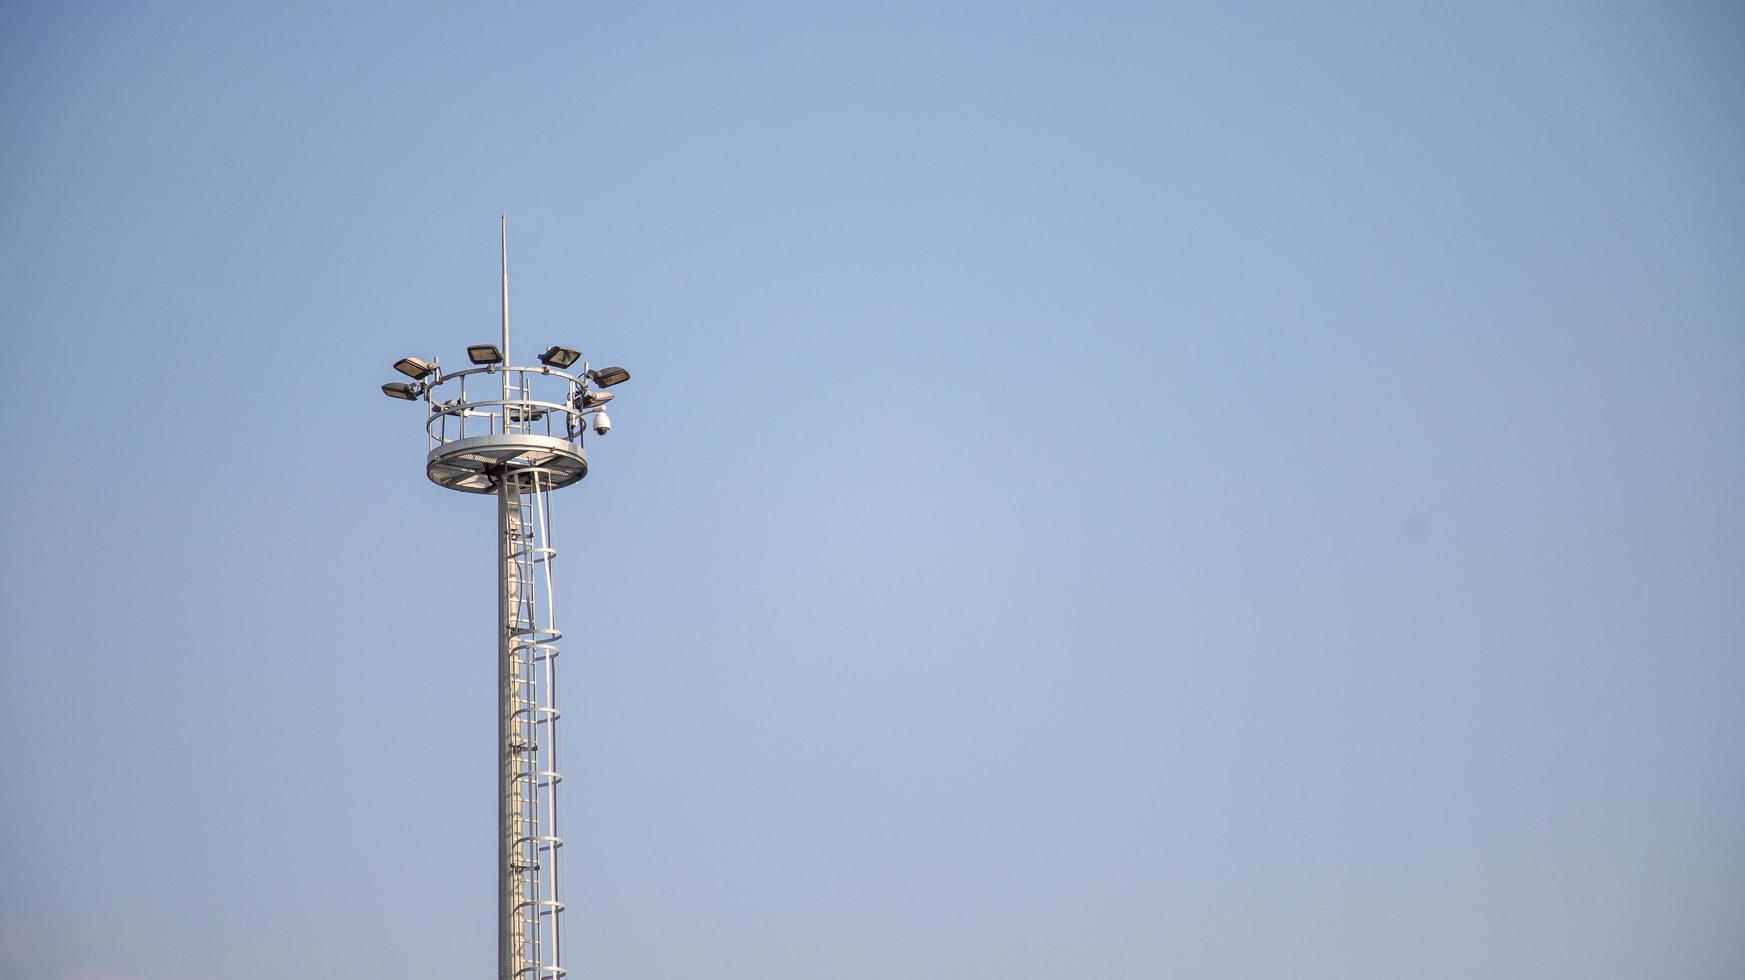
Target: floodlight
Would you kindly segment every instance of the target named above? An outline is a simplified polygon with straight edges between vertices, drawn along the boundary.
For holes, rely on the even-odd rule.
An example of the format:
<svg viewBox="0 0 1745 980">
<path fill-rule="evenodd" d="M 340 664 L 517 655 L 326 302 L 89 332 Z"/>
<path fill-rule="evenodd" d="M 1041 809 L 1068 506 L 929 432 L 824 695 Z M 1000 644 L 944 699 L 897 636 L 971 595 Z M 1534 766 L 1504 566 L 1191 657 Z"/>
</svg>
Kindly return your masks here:
<svg viewBox="0 0 1745 980">
<path fill-rule="evenodd" d="M 405 400 L 416 400 L 422 392 L 424 386 L 398 382 L 382 384 L 381 389 L 384 394 L 393 398 Z"/>
<path fill-rule="evenodd" d="M 503 361 L 502 351 L 494 344 L 469 345 L 467 349 L 468 356 L 471 362 L 478 365 L 486 365 L 499 363 Z"/>
<path fill-rule="evenodd" d="M 539 356 L 539 360 L 546 365 L 561 369 L 567 368 L 574 364 L 580 357 L 580 351 L 560 346 L 552 346 Z"/>
<path fill-rule="evenodd" d="M 604 404 L 615 398 L 615 393 L 589 390 L 583 393 L 579 400 L 579 407 L 583 409 L 590 409 Z"/>
<path fill-rule="evenodd" d="M 630 379 L 631 375 L 625 368 L 614 366 L 589 371 L 586 375 L 601 387 L 611 387 Z"/>
<path fill-rule="evenodd" d="M 396 370 L 416 380 L 420 380 L 429 375 L 434 369 L 433 365 L 419 358 L 409 356 L 401 359 L 393 365 Z"/>
</svg>

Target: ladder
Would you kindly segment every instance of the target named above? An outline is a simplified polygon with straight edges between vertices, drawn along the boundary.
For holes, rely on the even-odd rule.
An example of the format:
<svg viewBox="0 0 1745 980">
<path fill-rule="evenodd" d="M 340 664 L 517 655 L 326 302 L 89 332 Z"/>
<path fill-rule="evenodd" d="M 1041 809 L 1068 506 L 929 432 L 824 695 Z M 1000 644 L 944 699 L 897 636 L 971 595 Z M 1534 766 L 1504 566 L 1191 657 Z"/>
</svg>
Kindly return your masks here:
<svg viewBox="0 0 1745 980">
<path fill-rule="evenodd" d="M 559 853 L 557 785 L 563 780 L 558 764 L 558 726 L 561 715 L 554 700 L 560 633 L 555 626 L 552 568 L 556 553 L 550 542 L 549 475 L 539 468 L 525 468 L 505 473 L 503 534 L 505 639 L 503 727 L 504 859 L 508 975 L 515 980 L 558 980 L 567 973 L 561 964 Z"/>
</svg>

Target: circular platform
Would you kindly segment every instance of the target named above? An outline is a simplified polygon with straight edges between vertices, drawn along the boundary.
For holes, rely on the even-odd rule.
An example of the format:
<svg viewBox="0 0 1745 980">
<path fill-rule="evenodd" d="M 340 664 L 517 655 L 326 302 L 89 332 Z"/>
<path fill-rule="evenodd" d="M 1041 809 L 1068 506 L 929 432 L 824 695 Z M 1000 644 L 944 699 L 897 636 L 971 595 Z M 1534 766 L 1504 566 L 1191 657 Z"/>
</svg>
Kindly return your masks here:
<svg viewBox="0 0 1745 980">
<path fill-rule="evenodd" d="M 473 493 L 494 493 L 498 490 L 500 477 L 505 471 L 540 467 L 550 474 L 550 489 L 558 489 L 578 482 L 588 474 L 586 453 L 568 440 L 549 436 L 513 434 L 477 436 L 450 441 L 431 450 L 427 458 L 427 475 L 434 482 L 446 488 Z"/>
</svg>

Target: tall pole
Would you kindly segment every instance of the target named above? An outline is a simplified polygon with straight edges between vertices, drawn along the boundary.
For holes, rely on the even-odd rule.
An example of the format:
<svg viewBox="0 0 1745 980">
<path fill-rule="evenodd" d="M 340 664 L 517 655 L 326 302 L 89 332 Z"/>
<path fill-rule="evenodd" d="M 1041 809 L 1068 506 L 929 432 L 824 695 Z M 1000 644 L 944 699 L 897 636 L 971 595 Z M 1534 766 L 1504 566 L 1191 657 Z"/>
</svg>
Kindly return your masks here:
<svg viewBox="0 0 1745 980">
<path fill-rule="evenodd" d="M 564 370 L 579 359 L 579 351 L 557 346 L 540 358 L 541 367 L 515 366 L 510 359 L 506 216 L 500 218 L 501 272 L 501 355 L 459 371 L 442 372 L 440 363 L 407 356 L 393 367 L 412 381 L 383 384 L 384 393 L 400 400 L 424 400 L 429 447 L 425 474 L 440 487 L 495 497 L 498 511 L 498 786 L 498 980 L 563 980 L 562 951 L 559 813 L 559 712 L 555 697 L 558 649 L 563 636 L 556 623 L 550 492 L 579 483 L 589 470 L 580 440 L 592 417 L 594 432 L 603 435 L 610 425 L 600 407 L 611 395 L 591 391 L 628 380 L 629 372 L 617 367 L 573 375 Z M 501 400 L 493 413 L 488 396 L 468 401 L 465 378 L 486 384 L 492 372 L 501 374 Z M 536 434 L 533 421 L 546 420 Z"/>
<path fill-rule="evenodd" d="M 515 519 L 519 512 L 519 498 L 515 481 L 504 476 L 498 492 L 499 650 L 498 782 L 499 786 L 498 833 L 499 883 L 498 908 L 499 944 L 499 980 L 517 980 L 520 969 L 513 862 L 518 832 L 518 809 L 515 804 L 514 715 L 518 674 L 513 661 L 513 630 L 518 612 Z M 510 415 L 509 343 L 508 282 L 506 247 L 506 214 L 500 216 L 501 266 L 501 341 L 503 350 L 501 432 L 508 436 Z"/>
<path fill-rule="evenodd" d="M 498 494 L 499 598 L 498 629 L 499 635 L 498 796 L 498 914 L 499 980 L 516 980 L 519 970 L 513 870 L 512 865 L 517 831 L 514 801 L 514 728 L 513 717 L 516 675 L 512 661 L 512 629 L 518 603 L 514 546 L 514 514 L 518 500 L 512 481 L 505 479 Z"/>
<path fill-rule="evenodd" d="M 513 363 L 510 352 L 509 335 L 508 279 L 506 245 L 506 213 L 500 215 L 501 269 L 501 324 L 502 380 L 502 412 L 504 420 L 504 434 L 508 432 L 509 409 L 507 403 L 510 399 L 510 385 L 508 367 Z"/>
</svg>

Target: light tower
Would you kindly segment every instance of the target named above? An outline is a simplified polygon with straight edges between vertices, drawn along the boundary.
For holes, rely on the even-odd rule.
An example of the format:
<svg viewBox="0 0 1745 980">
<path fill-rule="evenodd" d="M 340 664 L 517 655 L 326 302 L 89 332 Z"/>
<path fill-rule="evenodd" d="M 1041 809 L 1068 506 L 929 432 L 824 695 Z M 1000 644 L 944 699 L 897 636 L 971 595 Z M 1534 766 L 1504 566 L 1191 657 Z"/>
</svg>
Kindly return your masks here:
<svg viewBox="0 0 1745 980">
<path fill-rule="evenodd" d="M 555 690 L 561 632 L 556 628 L 550 493 L 581 481 L 589 470 L 583 443 L 587 428 L 603 436 L 611 425 L 603 406 L 615 396 L 604 390 L 631 377 L 621 366 L 568 372 L 580 357 L 578 350 L 553 346 L 539 356 L 540 366 L 515 366 L 510 359 L 506 219 L 502 221 L 502 319 L 500 343 L 469 346 L 470 369 L 446 373 L 437 358 L 402 357 L 393 367 L 412 380 L 382 385 L 389 397 L 426 403 L 427 476 L 440 487 L 497 497 L 498 633 L 498 980 L 556 980 L 563 976 L 558 822 L 559 746 Z"/>
</svg>

